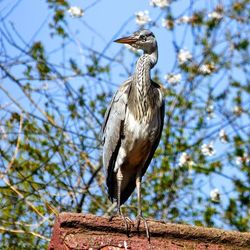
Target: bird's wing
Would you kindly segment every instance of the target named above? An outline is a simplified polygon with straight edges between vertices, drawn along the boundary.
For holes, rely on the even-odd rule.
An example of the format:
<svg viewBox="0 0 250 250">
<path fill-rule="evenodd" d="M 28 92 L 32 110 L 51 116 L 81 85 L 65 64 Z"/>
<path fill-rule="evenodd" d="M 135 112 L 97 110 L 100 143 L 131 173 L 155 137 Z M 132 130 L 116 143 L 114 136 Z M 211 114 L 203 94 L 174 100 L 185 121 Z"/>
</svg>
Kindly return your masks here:
<svg viewBox="0 0 250 250">
<path fill-rule="evenodd" d="M 123 131 L 123 126 L 126 114 L 127 102 L 131 84 L 131 78 L 122 84 L 114 96 L 112 100 L 110 105 L 107 110 L 105 116 L 102 129 L 103 154 L 103 160 L 105 171 L 107 176 L 107 180 L 112 179 L 112 175 L 119 148 L 120 148 Z M 107 183 L 108 185 L 112 185 L 112 183 Z"/>
<path fill-rule="evenodd" d="M 160 141 L 163 128 L 164 122 L 165 108 L 165 104 L 164 99 L 162 99 L 162 103 L 158 112 L 159 112 L 159 125 L 160 123 L 158 134 L 153 143 L 152 148 L 148 157 L 146 161 L 142 170 L 142 175 L 141 175 L 142 177 L 145 173 L 154 155 L 155 151 L 158 146 Z"/>
<path fill-rule="evenodd" d="M 131 80 L 131 78 L 130 78 L 124 82 L 117 91 L 113 97 L 110 104 L 107 109 L 105 113 L 104 119 L 101 131 L 102 136 L 102 140 L 103 144 L 105 143 L 105 139 L 107 135 L 106 130 L 111 121 L 109 120 L 113 118 L 113 114 L 115 113 L 115 117 L 120 118 L 119 120 L 124 120 L 125 118 L 125 113 L 118 109 L 116 110 L 114 109 L 118 107 L 119 106 L 123 106 L 119 108 L 123 108 L 125 112 L 125 109 L 126 105 L 127 107 L 127 99 L 130 88 Z M 110 117 L 112 113 L 112 117 L 110 119 Z"/>
<path fill-rule="evenodd" d="M 160 107 L 158 111 L 159 113 L 158 118 L 159 116 L 159 124 L 160 124 L 158 133 L 153 143 L 152 148 L 148 157 L 142 169 L 142 171 L 141 175 L 142 177 L 145 173 L 152 159 L 156 149 L 160 141 L 161 136 L 163 128 L 164 123 L 165 107 L 165 103 L 163 98 L 162 101 L 162 102 Z M 135 188 L 135 183 L 136 176 L 133 177 L 135 178 L 131 178 L 130 182 L 122 193 L 121 196 L 121 204 L 125 203 L 127 199 L 128 199 Z M 161 87 L 160 85 L 154 82 L 152 82 L 153 85 L 162 92 Z"/>
</svg>

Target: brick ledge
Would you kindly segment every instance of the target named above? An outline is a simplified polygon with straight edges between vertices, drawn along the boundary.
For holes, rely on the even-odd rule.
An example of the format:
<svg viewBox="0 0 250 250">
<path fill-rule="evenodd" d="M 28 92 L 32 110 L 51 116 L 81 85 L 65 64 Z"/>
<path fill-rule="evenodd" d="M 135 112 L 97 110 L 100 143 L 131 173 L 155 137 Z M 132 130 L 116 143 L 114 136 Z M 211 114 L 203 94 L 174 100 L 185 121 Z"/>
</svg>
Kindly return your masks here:
<svg viewBox="0 0 250 250">
<path fill-rule="evenodd" d="M 243 233 L 232 231 L 226 231 L 217 229 L 178 224 L 166 223 L 159 221 L 147 219 L 151 235 L 151 241 L 149 245 L 146 237 L 143 223 L 141 223 L 139 235 L 136 229 L 132 227 L 129 238 L 127 237 L 122 218 L 115 217 L 110 223 L 109 217 L 96 216 L 91 214 L 67 213 L 60 213 L 56 220 L 48 250 L 88 249 L 114 250 L 127 249 L 164 249 L 175 250 L 184 249 L 189 250 L 194 249 L 205 250 L 244 250 L 250 249 L 250 233 Z"/>
</svg>

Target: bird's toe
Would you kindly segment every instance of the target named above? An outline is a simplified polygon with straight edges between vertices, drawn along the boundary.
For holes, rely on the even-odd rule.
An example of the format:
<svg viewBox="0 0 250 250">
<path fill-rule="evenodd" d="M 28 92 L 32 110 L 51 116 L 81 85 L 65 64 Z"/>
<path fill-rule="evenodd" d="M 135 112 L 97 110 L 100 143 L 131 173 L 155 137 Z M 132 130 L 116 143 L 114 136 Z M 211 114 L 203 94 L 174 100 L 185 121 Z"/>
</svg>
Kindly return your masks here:
<svg viewBox="0 0 250 250">
<path fill-rule="evenodd" d="M 147 221 L 142 215 L 138 215 L 136 218 L 135 223 L 136 228 L 139 233 L 140 225 L 141 221 L 143 221 L 146 233 L 147 238 L 150 243 L 150 234 L 149 227 Z"/>
<path fill-rule="evenodd" d="M 133 222 L 129 217 L 125 216 L 121 213 L 116 213 L 118 214 L 115 214 L 111 216 L 110 215 L 109 221 L 112 221 L 115 217 L 122 218 L 123 221 L 125 226 L 125 230 L 128 237 L 130 232 L 132 225 L 133 227 Z"/>
</svg>

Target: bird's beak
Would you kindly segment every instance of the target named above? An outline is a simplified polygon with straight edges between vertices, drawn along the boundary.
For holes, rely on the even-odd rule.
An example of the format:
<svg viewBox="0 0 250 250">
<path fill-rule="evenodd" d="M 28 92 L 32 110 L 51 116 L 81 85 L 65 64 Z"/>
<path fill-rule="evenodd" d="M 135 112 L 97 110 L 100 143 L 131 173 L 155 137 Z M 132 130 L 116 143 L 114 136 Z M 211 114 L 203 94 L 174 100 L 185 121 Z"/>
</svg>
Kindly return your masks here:
<svg viewBox="0 0 250 250">
<path fill-rule="evenodd" d="M 138 39 L 132 36 L 128 36 L 128 37 L 121 38 L 114 41 L 115 42 L 117 43 L 128 44 L 130 45 L 135 43 Z"/>
</svg>

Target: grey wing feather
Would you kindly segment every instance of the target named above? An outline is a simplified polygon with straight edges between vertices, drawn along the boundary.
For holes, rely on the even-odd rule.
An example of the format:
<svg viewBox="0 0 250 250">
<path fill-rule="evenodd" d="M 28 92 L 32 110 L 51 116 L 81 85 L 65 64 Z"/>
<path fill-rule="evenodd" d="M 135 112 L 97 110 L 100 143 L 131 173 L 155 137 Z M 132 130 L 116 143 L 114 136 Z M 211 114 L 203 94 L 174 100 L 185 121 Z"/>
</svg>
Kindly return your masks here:
<svg viewBox="0 0 250 250">
<path fill-rule="evenodd" d="M 159 110 L 160 114 L 159 118 L 160 120 L 160 127 L 158 135 L 154 142 L 154 144 L 153 144 L 151 152 L 147 159 L 147 160 L 142 170 L 142 176 L 144 175 L 154 155 L 155 151 L 158 146 L 160 141 L 163 128 L 164 123 L 165 107 L 165 103 L 163 99 L 162 104 L 160 108 L 160 112 Z"/>
<path fill-rule="evenodd" d="M 128 96 L 130 89 L 131 79 L 129 79 L 123 83 L 116 93 L 112 100 L 110 105 L 106 112 L 102 129 L 103 154 L 103 160 L 105 171 L 107 176 L 107 180 L 108 190 L 113 190 L 108 187 L 113 185 L 112 180 L 113 171 L 118 152 L 120 146 L 123 133 L 123 126 L 126 114 L 127 102 Z M 111 198 L 113 194 L 109 194 Z"/>
<path fill-rule="evenodd" d="M 124 96 L 121 95 L 127 94 L 128 90 L 129 86 L 130 88 L 131 78 L 130 78 L 122 84 L 116 93 L 113 97 L 109 106 L 106 111 L 104 118 L 104 120 L 101 131 L 102 135 L 102 142 L 104 145 L 105 141 L 106 131 L 107 123 L 110 123 L 109 118 L 110 120 L 110 113 L 114 113 L 114 109 L 120 104 L 125 102 L 126 105 L 127 103 L 127 99 L 126 101 Z M 125 114 L 126 113 L 122 114 L 125 115 Z M 121 111 L 120 113 L 122 113 Z M 115 104 L 116 103 L 118 104 Z M 114 107 L 115 105 L 115 108 Z M 118 115 L 119 117 L 119 114 Z"/>
</svg>

